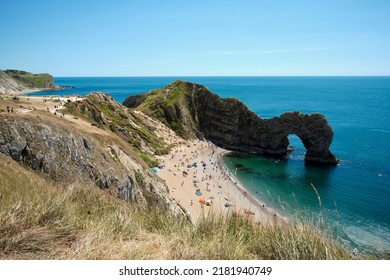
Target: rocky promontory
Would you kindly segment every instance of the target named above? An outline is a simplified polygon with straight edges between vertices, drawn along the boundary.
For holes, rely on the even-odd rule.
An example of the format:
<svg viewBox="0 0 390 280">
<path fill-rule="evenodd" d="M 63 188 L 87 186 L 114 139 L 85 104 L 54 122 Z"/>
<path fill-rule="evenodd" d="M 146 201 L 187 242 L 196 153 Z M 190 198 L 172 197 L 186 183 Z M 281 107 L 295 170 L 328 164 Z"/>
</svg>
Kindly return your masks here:
<svg viewBox="0 0 390 280">
<path fill-rule="evenodd" d="M 29 90 L 51 90 L 68 88 L 67 86 L 63 86 L 55 84 L 54 80 L 52 75 L 48 74 L 34 74 L 29 72 L 18 70 L 6 70 L 4 71 L 0 70 L 0 94 L 19 94 Z"/>
<path fill-rule="evenodd" d="M 130 108 L 134 108 L 160 120 L 171 128 L 180 136 L 186 139 L 197 138 L 204 138 L 218 145 L 227 149 L 251 153 L 269 155 L 279 157 L 285 156 L 292 150 L 289 146 L 289 134 L 296 134 L 301 140 L 307 151 L 305 157 L 306 163 L 321 164 L 337 164 L 338 160 L 329 149 L 333 139 L 333 130 L 324 116 L 318 113 L 309 115 L 298 112 L 289 112 L 270 119 L 263 119 L 250 110 L 247 106 L 238 100 L 233 98 L 222 99 L 212 92 L 206 87 L 198 84 L 182 81 L 177 81 L 172 84 L 160 89 L 145 94 L 128 97 L 122 104 Z"/>
</svg>

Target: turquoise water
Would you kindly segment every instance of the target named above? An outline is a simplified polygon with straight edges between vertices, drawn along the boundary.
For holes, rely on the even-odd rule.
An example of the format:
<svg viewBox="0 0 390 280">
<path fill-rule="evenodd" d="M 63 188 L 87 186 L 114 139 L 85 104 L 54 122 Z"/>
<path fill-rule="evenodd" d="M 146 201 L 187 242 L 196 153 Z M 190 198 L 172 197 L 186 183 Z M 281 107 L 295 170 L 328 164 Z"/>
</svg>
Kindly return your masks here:
<svg viewBox="0 0 390 280">
<path fill-rule="evenodd" d="M 296 150 L 283 161 L 265 157 L 234 154 L 225 157 L 226 164 L 246 187 L 268 205 L 276 208 L 286 215 L 293 216 L 297 208 L 302 213 L 320 214 L 331 224 L 338 236 L 352 247 L 357 247 L 360 251 L 369 250 L 390 251 L 390 117 L 390 77 L 186 77 L 182 79 L 203 84 L 222 97 L 235 97 L 247 104 L 249 108 L 264 118 L 269 118 L 287 111 L 300 111 L 306 113 L 320 112 L 326 116 L 335 133 L 331 151 L 342 161 L 337 167 L 308 167 L 303 162 L 305 150 L 299 139 L 294 135 L 289 136 L 291 145 Z M 102 91 L 110 93 L 118 102 L 122 102 L 127 96 L 147 91 L 164 86 L 174 81 L 177 77 L 109 77 L 105 78 L 56 78 L 56 83 L 75 86 L 77 88 L 47 93 L 64 95 L 75 94 L 85 95 L 93 91 Z M 322 203 L 321 207 L 311 183 L 316 187 Z"/>
</svg>

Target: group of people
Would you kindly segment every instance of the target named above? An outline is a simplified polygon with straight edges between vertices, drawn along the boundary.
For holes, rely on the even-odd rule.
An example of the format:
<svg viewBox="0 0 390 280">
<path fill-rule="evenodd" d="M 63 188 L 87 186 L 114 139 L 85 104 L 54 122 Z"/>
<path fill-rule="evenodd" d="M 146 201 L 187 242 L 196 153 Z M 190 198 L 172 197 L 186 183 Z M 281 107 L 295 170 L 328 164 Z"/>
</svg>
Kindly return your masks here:
<svg viewBox="0 0 390 280">
<path fill-rule="evenodd" d="M 203 208 L 202 211 L 206 208 L 213 206 L 216 211 L 229 211 L 239 213 L 246 216 L 259 216 L 254 208 L 256 204 L 265 209 L 265 205 L 253 201 L 250 195 L 239 183 L 235 178 L 233 173 L 226 168 L 222 160 L 221 154 L 213 143 L 198 141 L 185 144 L 175 148 L 171 154 L 164 158 L 167 166 L 167 170 L 170 175 L 162 175 L 164 179 L 171 177 L 169 187 L 181 201 L 188 205 L 189 209 L 193 209 L 195 215 L 199 215 L 199 208 Z M 231 185 L 235 185 L 234 190 L 230 189 Z M 239 195 L 236 190 L 239 190 Z"/>
<path fill-rule="evenodd" d="M 199 188 L 204 187 L 204 191 L 209 192 L 211 191 L 210 187 L 214 184 L 213 180 L 216 175 L 220 180 L 222 175 L 224 181 L 228 179 L 227 175 L 221 170 L 222 165 L 219 161 L 216 153 L 214 144 L 207 142 L 208 143 L 199 142 L 197 143 L 189 144 L 175 149 L 174 153 L 169 156 L 169 160 L 175 160 L 176 162 L 172 169 L 168 168 L 167 171 L 173 175 L 182 174 L 183 178 L 181 185 L 182 188 L 186 180 L 191 180 L 194 189 L 194 195 L 200 195 L 201 193 Z M 205 148 L 211 148 L 213 149 L 207 154 L 208 162 L 200 160 L 200 164 L 198 162 L 201 154 L 205 151 Z M 205 205 L 212 206 L 212 199 L 205 199 L 201 197 L 200 201 L 201 206 Z M 193 201 L 191 198 L 190 202 L 190 206 L 193 206 Z M 217 193 L 223 195 L 222 190 Z M 190 179 L 186 177 L 191 176 Z M 223 187 L 219 186 L 217 187 L 221 188 Z M 195 191 L 198 191 L 198 194 Z"/>
<path fill-rule="evenodd" d="M 7 107 L 7 112 L 10 113 L 14 113 L 14 108 L 12 108 L 8 106 Z"/>
</svg>

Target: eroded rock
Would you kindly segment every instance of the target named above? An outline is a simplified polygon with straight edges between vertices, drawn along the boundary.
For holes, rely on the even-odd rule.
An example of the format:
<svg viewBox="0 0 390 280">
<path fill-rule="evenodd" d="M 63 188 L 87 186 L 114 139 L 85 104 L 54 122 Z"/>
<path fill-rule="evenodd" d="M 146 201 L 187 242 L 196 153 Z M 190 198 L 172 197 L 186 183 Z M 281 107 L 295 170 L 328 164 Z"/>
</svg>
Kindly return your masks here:
<svg viewBox="0 0 390 280">
<path fill-rule="evenodd" d="M 115 195 L 143 209 L 152 208 L 162 212 L 168 212 L 175 216 L 187 219 L 187 214 L 169 195 L 166 185 L 162 182 L 145 166 L 123 150 L 116 142 L 114 137 L 109 141 L 110 147 L 90 135 L 61 122 L 53 122 L 50 118 L 33 116 L 10 115 L 0 114 L 0 152 L 11 157 L 16 161 L 20 162 L 38 171 L 42 172 L 53 180 L 66 185 L 77 183 L 83 185 L 93 183 L 98 187 Z"/>
</svg>

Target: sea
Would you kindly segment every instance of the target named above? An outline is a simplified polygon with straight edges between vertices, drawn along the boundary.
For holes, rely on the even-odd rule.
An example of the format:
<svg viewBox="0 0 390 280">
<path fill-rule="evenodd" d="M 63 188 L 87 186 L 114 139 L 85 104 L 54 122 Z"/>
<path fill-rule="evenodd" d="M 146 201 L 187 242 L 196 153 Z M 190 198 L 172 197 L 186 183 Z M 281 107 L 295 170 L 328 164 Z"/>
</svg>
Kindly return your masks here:
<svg viewBox="0 0 390 280">
<path fill-rule="evenodd" d="M 330 150 L 341 161 L 337 166 L 321 167 L 306 166 L 304 162 L 305 149 L 300 139 L 295 135 L 290 135 L 290 144 L 295 150 L 284 159 L 277 159 L 263 156 L 238 153 L 231 153 L 224 157 L 225 164 L 247 190 L 260 200 L 280 214 L 291 219 L 308 220 L 322 227 L 331 235 L 347 245 L 353 252 L 374 254 L 379 258 L 388 258 L 390 254 L 390 77 L 55 77 L 55 83 L 76 87 L 63 90 L 34 93 L 30 95 L 85 95 L 97 91 L 109 93 L 121 104 L 128 96 L 146 92 L 169 84 L 179 79 L 202 84 L 221 97 L 234 97 L 245 103 L 250 109 L 263 118 L 271 118 L 285 112 L 298 111 L 309 114 L 317 112 L 325 115 L 334 132 L 334 138 Z"/>
</svg>

